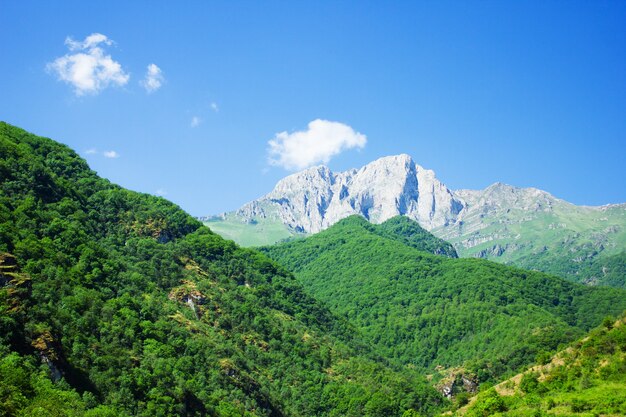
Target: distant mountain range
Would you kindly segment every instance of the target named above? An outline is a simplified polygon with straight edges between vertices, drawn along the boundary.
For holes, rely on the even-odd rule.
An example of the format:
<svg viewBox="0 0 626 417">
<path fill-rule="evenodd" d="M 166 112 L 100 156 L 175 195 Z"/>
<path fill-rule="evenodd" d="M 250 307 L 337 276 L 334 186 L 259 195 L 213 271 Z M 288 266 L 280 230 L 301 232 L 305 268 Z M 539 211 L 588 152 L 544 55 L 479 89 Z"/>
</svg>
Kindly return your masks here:
<svg viewBox="0 0 626 417">
<path fill-rule="evenodd" d="M 561 275 L 573 281 L 622 287 L 626 286 L 626 204 L 609 205 L 597 207 L 577 206 L 534 188 L 522 188 L 496 183 L 483 190 L 451 190 L 435 177 L 435 173 L 416 164 L 410 156 L 403 154 L 379 159 L 358 169 L 335 173 L 325 166 L 313 167 L 282 179 L 270 193 L 245 205 L 236 211 L 200 218 L 214 231 L 245 246 L 267 245 L 296 236 L 316 233 L 351 215 L 358 214 L 373 223 L 381 223 L 397 215 L 403 215 L 418 222 L 421 226 L 435 235 L 452 243 L 461 257 L 478 257 Z"/>
</svg>

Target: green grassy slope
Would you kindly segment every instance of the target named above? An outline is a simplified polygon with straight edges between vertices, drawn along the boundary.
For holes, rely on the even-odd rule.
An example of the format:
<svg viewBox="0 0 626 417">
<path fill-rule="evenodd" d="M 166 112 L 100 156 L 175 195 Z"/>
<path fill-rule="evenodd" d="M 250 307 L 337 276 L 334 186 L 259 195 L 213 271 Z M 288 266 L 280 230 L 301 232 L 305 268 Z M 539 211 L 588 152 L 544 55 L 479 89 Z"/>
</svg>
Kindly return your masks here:
<svg viewBox="0 0 626 417">
<path fill-rule="evenodd" d="M 244 247 L 253 247 L 267 245 L 297 236 L 280 222 L 272 219 L 259 219 L 252 222 L 246 222 L 239 219 L 232 215 L 226 215 L 226 217 L 216 217 L 203 222 L 206 226 L 210 227 L 213 231 L 226 239 L 232 240 Z"/>
<path fill-rule="evenodd" d="M 521 194 L 519 206 L 506 201 L 507 194 L 513 187 L 494 185 L 483 192 L 484 198 L 489 200 L 481 205 L 479 201 L 469 200 L 476 207 L 469 211 L 461 223 L 433 230 L 434 234 L 452 243 L 462 257 L 480 257 L 524 268 L 539 270 L 561 276 L 572 281 L 595 285 L 607 285 L 626 288 L 626 274 L 618 274 L 610 258 L 626 251 L 626 208 L 625 204 L 602 207 L 591 207 L 577 206 L 555 198 L 546 193 L 531 197 L 523 195 L 523 191 L 517 190 Z"/>
<path fill-rule="evenodd" d="M 574 339 L 599 322 L 605 314 L 619 312 L 626 308 L 626 292 L 617 289 L 584 287 L 546 274 L 518 269 L 479 259 L 451 259 L 426 253 L 395 239 L 388 239 L 375 231 L 381 226 L 372 225 L 359 217 L 349 217 L 324 231 L 305 239 L 263 248 L 268 255 L 294 271 L 299 281 L 316 297 L 326 302 L 334 312 L 349 319 L 388 357 L 399 360 L 405 364 L 425 369 L 463 365 L 475 370 L 483 380 L 498 376 L 532 362 L 539 353 L 556 349 L 560 344 Z"/>
<path fill-rule="evenodd" d="M 604 325 L 593 330 L 589 335 L 558 354 L 545 364 L 533 366 L 523 373 L 499 384 L 493 388 L 478 395 L 469 405 L 456 412 L 460 416 L 474 417 L 490 415 L 527 417 L 542 416 L 626 416 L 626 319 L 622 318 L 616 322 L 607 318 Z"/>
<path fill-rule="evenodd" d="M 125 190 L 100 178 L 69 148 L 0 122 L 0 415 L 119 416 L 219 416 L 400 415 L 411 407 L 428 413 L 442 398 L 414 371 L 393 368 L 373 352 L 352 327 L 306 293 L 290 273 L 263 255 L 226 241 L 166 200 Z"/>
</svg>

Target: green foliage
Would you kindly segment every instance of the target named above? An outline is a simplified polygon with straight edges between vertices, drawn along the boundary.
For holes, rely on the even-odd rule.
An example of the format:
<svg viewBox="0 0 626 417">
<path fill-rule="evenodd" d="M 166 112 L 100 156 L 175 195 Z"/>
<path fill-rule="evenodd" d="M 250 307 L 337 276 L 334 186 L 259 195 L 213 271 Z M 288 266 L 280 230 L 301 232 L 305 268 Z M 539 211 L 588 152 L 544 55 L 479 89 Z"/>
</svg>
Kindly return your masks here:
<svg viewBox="0 0 626 417">
<path fill-rule="evenodd" d="M 402 417 L 422 417 L 422 415 L 416 411 L 412 409 L 409 409 L 402 414 Z"/>
<path fill-rule="evenodd" d="M 534 373 L 525 373 L 522 378 L 520 382 L 520 389 L 525 393 L 530 394 L 536 392 L 539 386 L 539 382 L 537 378 L 539 376 Z"/>
<path fill-rule="evenodd" d="M 360 217 L 354 216 L 343 220 L 330 228 L 308 238 L 264 248 L 264 252 L 294 272 L 299 280 L 312 294 L 328 304 L 334 312 L 349 319 L 387 357 L 421 369 L 432 369 L 439 365 L 446 368 L 463 365 L 474 371 L 482 381 L 498 377 L 533 362 L 539 353 L 554 351 L 562 344 L 571 341 L 596 324 L 608 313 L 615 314 L 626 308 L 626 292 L 617 289 L 584 287 L 540 272 L 526 271 L 478 259 L 453 259 L 424 252 L 407 243 L 405 235 L 390 236 L 397 227 L 370 224 Z M 406 219 L 392 219 L 405 225 L 412 221 Z"/>
<path fill-rule="evenodd" d="M 608 254 L 587 248 L 572 252 L 564 245 L 538 254 L 529 255 L 511 263 L 527 268 L 537 269 L 558 275 L 575 282 L 580 282 L 590 285 L 601 285 L 622 288 L 626 288 L 626 251 L 614 254 Z M 573 258 L 577 262 L 572 262 Z"/>
<path fill-rule="evenodd" d="M 97 416 L 101 417 L 114 416 L 125 416 L 126 414 L 108 406 L 101 406 L 90 408 L 84 400 L 76 391 L 65 384 L 55 384 L 51 382 L 45 367 L 37 368 L 32 358 L 21 357 L 16 353 L 4 353 L 0 359 L 0 416 L 74 416 L 79 417 Z"/>
<path fill-rule="evenodd" d="M 292 416 L 357 416 L 380 413 L 397 416 L 410 409 L 431 413 L 443 400 L 416 371 L 392 367 L 379 358 L 345 320 L 337 318 L 324 306 L 307 294 L 290 273 L 262 254 L 225 241 L 165 199 L 124 190 L 99 177 L 69 148 L 0 122 L 0 267 L 0 389 L 0 415 L 137 416 L 207 415 Z"/>
<path fill-rule="evenodd" d="M 500 398 L 507 410 L 499 410 L 502 416 L 566 415 L 575 416 L 610 415 L 626 415 L 626 318 L 622 316 L 610 329 L 603 325 L 595 329 L 586 337 L 556 355 L 552 363 L 540 368 L 538 372 L 527 372 L 523 375 L 517 390 Z M 498 393 L 493 389 L 490 395 L 480 394 L 467 410 L 460 410 L 456 413 L 469 417 L 489 414 L 483 410 L 489 409 L 494 402 L 490 398 Z"/>
<path fill-rule="evenodd" d="M 487 417 L 497 413 L 505 412 L 508 409 L 503 398 L 493 389 L 493 388 L 484 392 L 479 395 L 476 402 L 465 415 L 468 417 Z"/>
<path fill-rule="evenodd" d="M 451 244 L 443 240 L 436 237 L 424 229 L 416 222 L 404 216 L 396 216 L 371 229 L 375 233 L 387 238 L 400 241 L 406 245 L 422 251 L 445 256 L 452 258 L 457 258 L 457 252 Z"/>
</svg>

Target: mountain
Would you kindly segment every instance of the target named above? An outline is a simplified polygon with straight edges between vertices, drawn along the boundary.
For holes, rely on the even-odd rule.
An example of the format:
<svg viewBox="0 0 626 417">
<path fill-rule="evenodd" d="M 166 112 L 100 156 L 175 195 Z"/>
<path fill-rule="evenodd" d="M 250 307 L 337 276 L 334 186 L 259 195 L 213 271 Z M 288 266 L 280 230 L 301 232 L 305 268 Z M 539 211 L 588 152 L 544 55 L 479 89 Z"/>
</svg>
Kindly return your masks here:
<svg viewBox="0 0 626 417">
<path fill-rule="evenodd" d="M 554 415 L 582 416 L 593 415 L 618 416 L 626 415 L 626 320 L 623 315 L 617 322 L 607 318 L 602 326 L 595 329 L 586 336 L 552 357 L 542 362 L 480 394 L 467 405 L 454 413 L 459 416 L 476 417 L 498 413 L 502 416 L 521 416 Z"/>
<path fill-rule="evenodd" d="M 454 223 L 431 231 L 438 236 L 452 243 L 462 257 L 481 257 L 519 266 L 553 273 L 578 282 L 626 287 L 626 277 L 623 264 L 615 261 L 626 257 L 626 204 L 591 207 L 577 206 L 557 198 L 544 191 L 532 188 L 518 188 L 498 183 L 481 191 L 463 190 L 456 191 L 455 195 L 464 202 L 464 209 Z"/>
<path fill-rule="evenodd" d="M 407 155 L 399 155 L 379 159 L 357 170 L 335 173 L 325 166 L 313 167 L 282 179 L 270 193 L 245 205 L 237 211 L 220 216 L 203 218 L 217 231 L 227 231 L 232 224 L 248 224 L 254 227 L 258 224 L 282 224 L 285 236 L 300 233 L 316 233 L 353 214 L 359 214 L 374 223 L 380 223 L 398 215 L 405 215 L 417 221 L 427 230 L 447 224 L 454 220 L 463 206 L 443 184 L 435 178 L 434 172 L 420 167 Z M 271 238 L 262 243 L 272 244 Z M 226 238 L 233 236 L 225 233 Z"/>
<path fill-rule="evenodd" d="M 126 190 L 98 177 L 74 151 L 49 139 L 36 136 L 0 122 L 0 416 L 50 415 L 99 417 L 106 416 L 361 416 L 400 415 L 408 409 L 431 414 L 444 400 L 416 371 L 396 366 L 375 353 L 355 328 L 308 294 L 289 272 L 259 252 L 243 249 L 217 235 L 165 199 Z"/>
<path fill-rule="evenodd" d="M 357 170 L 335 173 L 322 165 L 289 176 L 280 181 L 271 192 L 233 212 L 202 218 L 215 232 L 246 246 L 266 245 L 323 230 L 345 217 L 357 214 L 374 223 L 380 223 L 400 214 L 418 222 L 423 228 L 452 243 L 461 257 L 478 257 L 555 274 L 576 282 L 626 287 L 626 275 L 623 271 L 623 261 L 626 251 L 626 204 L 592 207 L 576 206 L 535 188 L 519 188 L 497 183 L 482 190 L 450 190 L 436 178 L 434 173 L 419 166 L 406 154 L 379 159 Z"/>
<path fill-rule="evenodd" d="M 359 216 L 351 216 L 319 233 L 306 238 L 262 248 L 265 253 L 294 272 L 297 278 L 312 295 L 325 302 L 335 313 L 348 319 L 387 357 L 409 366 L 431 372 L 441 367 L 445 369 L 463 367 L 482 381 L 498 377 L 533 361 L 538 354 L 554 350 L 561 344 L 572 340 L 599 323 L 606 314 L 618 314 L 626 309 L 626 291 L 607 287 L 588 287 L 539 272 L 527 271 L 479 259 L 458 259 L 434 255 L 421 249 L 430 249 L 407 243 L 401 236 L 392 237 L 386 224 L 374 225 Z"/>
</svg>

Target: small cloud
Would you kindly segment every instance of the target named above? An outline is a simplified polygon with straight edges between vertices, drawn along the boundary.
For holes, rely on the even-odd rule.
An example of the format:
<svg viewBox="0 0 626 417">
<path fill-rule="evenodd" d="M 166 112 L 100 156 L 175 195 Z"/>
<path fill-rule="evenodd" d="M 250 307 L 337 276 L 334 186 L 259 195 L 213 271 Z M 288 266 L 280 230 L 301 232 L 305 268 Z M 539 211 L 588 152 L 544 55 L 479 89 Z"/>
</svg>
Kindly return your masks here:
<svg viewBox="0 0 626 417">
<path fill-rule="evenodd" d="M 148 93 L 151 93 L 158 90 L 162 85 L 164 78 L 161 70 L 156 64 L 152 63 L 153 64 L 148 65 L 146 74 L 143 80 L 140 81 L 140 84 L 145 88 Z"/>
<path fill-rule="evenodd" d="M 199 126 L 202 121 L 198 116 L 193 116 L 190 123 L 190 127 L 194 128 Z"/>
<path fill-rule="evenodd" d="M 84 41 L 76 41 L 69 37 L 65 39 L 65 43 L 70 51 L 75 53 L 64 55 L 47 64 L 47 70 L 57 75 L 58 79 L 67 83 L 74 87 L 74 91 L 77 96 L 81 96 L 85 94 L 96 94 L 110 85 L 124 86 L 131 76 L 122 69 L 121 65 L 104 52 L 103 46 L 109 46 L 114 43 L 103 34 L 95 33 L 86 37 Z"/>
<path fill-rule="evenodd" d="M 93 148 L 89 148 L 91 149 L 86 150 L 84 153 L 88 155 L 92 155 L 97 153 L 97 150 Z"/>
<path fill-rule="evenodd" d="M 216 102 L 211 102 L 210 105 L 211 110 L 213 110 L 215 112 L 219 112 L 219 108 Z"/>
<path fill-rule="evenodd" d="M 98 33 L 94 33 L 85 38 L 83 42 L 76 41 L 68 36 L 65 41 L 65 43 L 70 51 L 81 50 L 86 50 L 91 49 L 98 46 L 96 45 L 103 43 L 106 45 L 112 45 L 113 41 L 108 39 L 105 35 Z"/>
<path fill-rule="evenodd" d="M 165 196 L 167 195 L 167 191 L 165 189 L 161 188 L 160 188 L 156 190 L 155 194 L 158 196 Z"/>
<path fill-rule="evenodd" d="M 110 151 L 105 151 L 103 152 L 103 156 L 106 158 L 119 158 L 120 156 L 116 151 L 112 150 Z"/>
<path fill-rule="evenodd" d="M 317 119 L 308 123 L 308 130 L 298 131 L 292 133 L 284 132 L 277 133 L 275 137 L 268 142 L 268 164 L 275 166 L 280 166 L 288 170 L 300 170 L 319 163 L 327 164 L 332 157 L 346 150 L 354 148 L 363 148 L 367 141 L 366 136 L 353 130 L 350 126 L 337 122 Z"/>
</svg>

